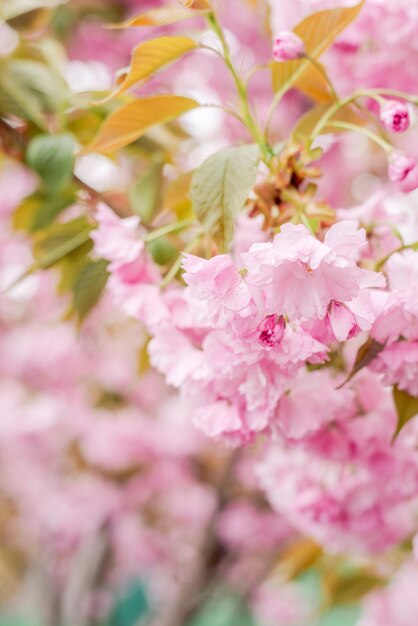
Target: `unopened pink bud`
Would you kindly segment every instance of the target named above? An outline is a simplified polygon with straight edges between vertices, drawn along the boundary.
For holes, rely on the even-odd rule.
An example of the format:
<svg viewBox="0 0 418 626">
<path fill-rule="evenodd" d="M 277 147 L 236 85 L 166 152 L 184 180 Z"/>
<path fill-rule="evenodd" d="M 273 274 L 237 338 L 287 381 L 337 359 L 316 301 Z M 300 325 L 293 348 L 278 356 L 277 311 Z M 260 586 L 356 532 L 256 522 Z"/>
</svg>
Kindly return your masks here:
<svg viewBox="0 0 418 626">
<path fill-rule="evenodd" d="M 410 124 L 410 117 L 408 107 L 401 103 L 396 101 L 387 101 L 382 107 L 380 111 L 380 118 L 385 128 L 390 131 L 399 133 L 407 130 Z"/>
<path fill-rule="evenodd" d="M 276 36 L 273 46 L 273 57 L 275 61 L 280 62 L 302 58 L 305 54 L 305 47 L 302 39 L 292 31 L 282 31 Z"/>
<path fill-rule="evenodd" d="M 416 163 L 414 159 L 400 152 L 392 152 L 389 157 L 388 176 L 391 181 L 396 183 L 404 181 L 412 170 L 414 170 L 416 166 Z"/>
<path fill-rule="evenodd" d="M 337 341 L 342 342 L 355 336 L 360 330 L 356 322 L 355 316 L 350 309 L 340 302 L 335 301 L 331 301 L 326 318 L 326 321 L 329 328 Z"/>
<path fill-rule="evenodd" d="M 258 326 L 257 329 L 259 336 L 259 342 L 266 347 L 274 347 L 280 344 L 283 338 L 286 325 L 284 318 L 285 317 L 275 314 L 267 316 Z"/>
</svg>

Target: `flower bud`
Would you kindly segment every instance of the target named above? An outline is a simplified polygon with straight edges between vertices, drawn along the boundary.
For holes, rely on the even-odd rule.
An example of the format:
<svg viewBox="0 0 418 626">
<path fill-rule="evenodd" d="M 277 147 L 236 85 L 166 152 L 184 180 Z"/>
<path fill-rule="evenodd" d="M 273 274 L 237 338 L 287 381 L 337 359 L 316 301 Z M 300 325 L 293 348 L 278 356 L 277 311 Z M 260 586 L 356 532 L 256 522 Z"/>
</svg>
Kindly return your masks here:
<svg viewBox="0 0 418 626">
<path fill-rule="evenodd" d="M 387 130 L 398 133 L 406 131 L 410 124 L 410 117 L 408 107 L 397 101 L 388 101 L 381 107 L 380 114 L 380 119 Z"/>
<path fill-rule="evenodd" d="M 282 31 L 276 36 L 273 46 L 273 57 L 275 61 L 280 62 L 302 58 L 305 54 L 305 47 L 302 39 L 292 31 Z"/>
<path fill-rule="evenodd" d="M 360 330 L 358 326 L 354 315 L 351 310 L 342 303 L 333 300 L 330 304 L 326 317 L 326 322 L 329 329 L 337 341 L 342 342 L 355 336 Z"/>
<path fill-rule="evenodd" d="M 400 152 L 392 152 L 389 157 L 388 176 L 391 181 L 396 183 L 404 181 L 410 173 L 416 166 L 415 160 L 413 158 L 406 155 Z"/>
<path fill-rule="evenodd" d="M 286 325 L 284 318 L 282 315 L 273 314 L 268 316 L 259 324 L 257 328 L 260 344 L 266 347 L 274 347 L 280 344 L 283 338 Z"/>
</svg>

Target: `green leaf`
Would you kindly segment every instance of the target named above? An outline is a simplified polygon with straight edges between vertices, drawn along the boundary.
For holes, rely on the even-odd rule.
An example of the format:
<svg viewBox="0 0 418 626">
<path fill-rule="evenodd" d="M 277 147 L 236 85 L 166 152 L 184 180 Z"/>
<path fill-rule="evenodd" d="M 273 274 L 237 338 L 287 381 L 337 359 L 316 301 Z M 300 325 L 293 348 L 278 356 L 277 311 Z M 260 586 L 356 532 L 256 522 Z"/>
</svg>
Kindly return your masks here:
<svg viewBox="0 0 418 626">
<path fill-rule="evenodd" d="M 393 397 L 398 417 L 397 427 L 394 436 L 395 439 L 404 426 L 414 417 L 418 414 L 418 397 L 411 396 L 411 395 L 395 386 L 393 388 Z"/>
<path fill-rule="evenodd" d="M 60 213 L 75 201 L 75 190 L 72 186 L 63 190 L 59 194 L 51 195 L 41 191 L 33 194 L 24 200 L 15 212 L 13 216 L 13 224 L 16 229 L 35 232 L 50 225 Z"/>
<path fill-rule="evenodd" d="M 88 221 L 84 218 L 77 218 L 68 222 L 54 224 L 47 229 L 38 233 L 35 238 L 33 252 L 35 261 L 34 265 L 34 269 L 48 269 L 85 244 L 90 241 L 90 233 L 92 228 Z"/>
<path fill-rule="evenodd" d="M 78 274 L 74 283 L 73 292 L 73 307 L 80 321 L 84 319 L 98 301 L 102 293 L 107 281 L 109 275 L 107 271 L 108 262 L 101 259 L 100 260 L 88 262 L 81 270 Z"/>
<path fill-rule="evenodd" d="M 315 626 L 355 626 L 357 623 L 361 613 L 360 608 L 355 606 L 353 607 L 336 607 L 327 612 L 320 620 Z"/>
<path fill-rule="evenodd" d="M 71 294 L 71 304 L 68 314 L 76 316 L 81 323 L 98 301 L 106 284 L 108 277 L 107 267 L 108 262 L 102 259 L 92 260 L 90 256 L 93 245 L 90 235 L 92 228 L 91 224 L 83 217 L 64 223 L 55 223 L 42 231 L 38 231 L 34 237 L 33 253 L 34 261 L 31 272 L 41 269 L 57 268 L 60 276 L 57 288 L 58 294 Z"/>
<path fill-rule="evenodd" d="M 384 581 L 371 572 L 359 570 L 345 573 L 336 579 L 330 590 L 331 599 L 334 606 L 341 605 L 351 605 L 356 604 L 366 595 L 374 589 L 382 585 Z"/>
<path fill-rule="evenodd" d="M 57 83 L 57 77 L 53 75 L 45 64 L 34 60 L 12 58 L 5 61 L 0 62 L 0 113 L 7 115 L 12 114 L 30 120 L 40 128 L 45 129 L 45 114 L 56 112 L 64 107 L 68 93 L 64 81 Z"/>
<path fill-rule="evenodd" d="M 11 62 L 7 63 L 2 62 L 0 65 L 0 113 L 4 115 L 15 115 L 22 118 L 30 120 L 40 128 L 45 128 L 45 121 L 43 115 L 43 110 L 42 103 L 38 96 L 33 92 L 27 84 L 19 78 L 13 70 L 14 66 Z"/>
<path fill-rule="evenodd" d="M 192 179 L 191 196 L 193 207 L 197 217 L 206 231 L 210 233 L 223 251 L 227 250 L 232 239 L 234 228 L 234 220 L 242 209 L 256 181 L 259 158 L 259 147 L 255 145 L 247 145 L 235 148 L 227 148 L 211 156 L 195 171 Z"/>
<path fill-rule="evenodd" d="M 118 597 L 110 616 L 104 626 L 137 626 L 141 623 L 143 619 L 149 615 L 149 605 L 146 590 L 143 584 L 140 580 L 133 580 L 124 593 Z"/>
<path fill-rule="evenodd" d="M 187 626 L 256 626 L 254 619 L 250 613 L 245 601 L 240 597 L 234 594 L 221 591 L 209 598 L 197 615 L 192 621 L 187 623 Z"/>
<path fill-rule="evenodd" d="M 316 60 L 333 43 L 336 38 L 359 14 L 366 0 L 363 0 L 354 6 L 320 11 L 308 16 L 294 28 L 294 32 L 304 41 L 306 51 L 309 56 Z M 303 59 L 272 64 L 272 75 L 274 92 L 285 91 L 297 83 L 299 88 L 303 89 L 303 79 L 305 74 L 309 74 L 307 82 L 312 91 L 311 78 L 313 71 L 318 79 L 322 82 L 324 78 L 318 78 L 319 72 L 312 67 L 311 63 L 307 58 Z"/>
<path fill-rule="evenodd" d="M 178 255 L 178 251 L 176 247 L 165 237 L 160 237 L 152 241 L 148 244 L 148 248 L 155 262 L 160 265 L 163 266 L 167 264 L 171 261 Z"/>
<path fill-rule="evenodd" d="M 29 144 L 26 153 L 26 161 L 29 166 L 36 171 L 49 191 L 52 192 L 57 192 L 69 183 L 73 175 L 74 161 L 74 142 L 72 136 L 68 134 L 54 135 L 43 134 L 35 137 Z"/>
<path fill-rule="evenodd" d="M 163 164 L 159 162 L 150 165 L 138 182 L 130 192 L 129 196 L 132 208 L 135 213 L 139 215 L 141 219 L 146 225 L 150 223 L 161 203 L 162 197 L 163 171 Z"/>
</svg>

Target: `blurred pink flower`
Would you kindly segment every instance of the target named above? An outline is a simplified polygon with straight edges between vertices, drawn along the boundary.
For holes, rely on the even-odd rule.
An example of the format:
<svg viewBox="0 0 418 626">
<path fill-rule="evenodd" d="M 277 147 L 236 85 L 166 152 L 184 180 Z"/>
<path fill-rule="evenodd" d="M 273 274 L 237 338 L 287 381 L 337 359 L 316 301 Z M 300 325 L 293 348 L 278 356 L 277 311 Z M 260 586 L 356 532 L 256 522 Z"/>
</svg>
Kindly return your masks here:
<svg viewBox="0 0 418 626">
<path fill-rule="evenodd" d="M 275 61 L 280 62 L 298 59 L 304 56 L 305 52 L 305 48 L 303 40 L 295 33 L 291 31 L 282 31 L 275 37 L 273 45 L 273 57 Z"/>
<path fill-rule="evenodd" d="M 395 183 L 399 183 L 404 181 L 416 167 L 415 159 L 404 154 L 399 152 L 392 152 L 389 158 L 388 173 L 389 180 Z"/>
</svg>

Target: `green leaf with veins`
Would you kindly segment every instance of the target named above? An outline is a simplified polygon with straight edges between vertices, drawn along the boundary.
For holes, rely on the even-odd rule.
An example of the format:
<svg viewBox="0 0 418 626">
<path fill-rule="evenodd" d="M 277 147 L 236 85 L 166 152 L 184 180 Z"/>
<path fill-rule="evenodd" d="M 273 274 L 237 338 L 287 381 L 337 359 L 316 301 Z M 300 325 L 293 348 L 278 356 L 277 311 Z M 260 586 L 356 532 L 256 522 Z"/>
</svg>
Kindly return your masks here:
<svg viewBox="0 0 418 626">
<path fill-rule="evenodd" d="M 195 213 L 206 232 L 210 234 L 217 243 L 222 251 L 227 251 L 233 237 L 235 219 L 242 209 L 256 181 L 260 156 L 259 146 L 251 144 L 235 148 L 228 148 L 216 153 L 207 159 L 193 174 L 191 189 L 190 193 Z"/>
</svg>

